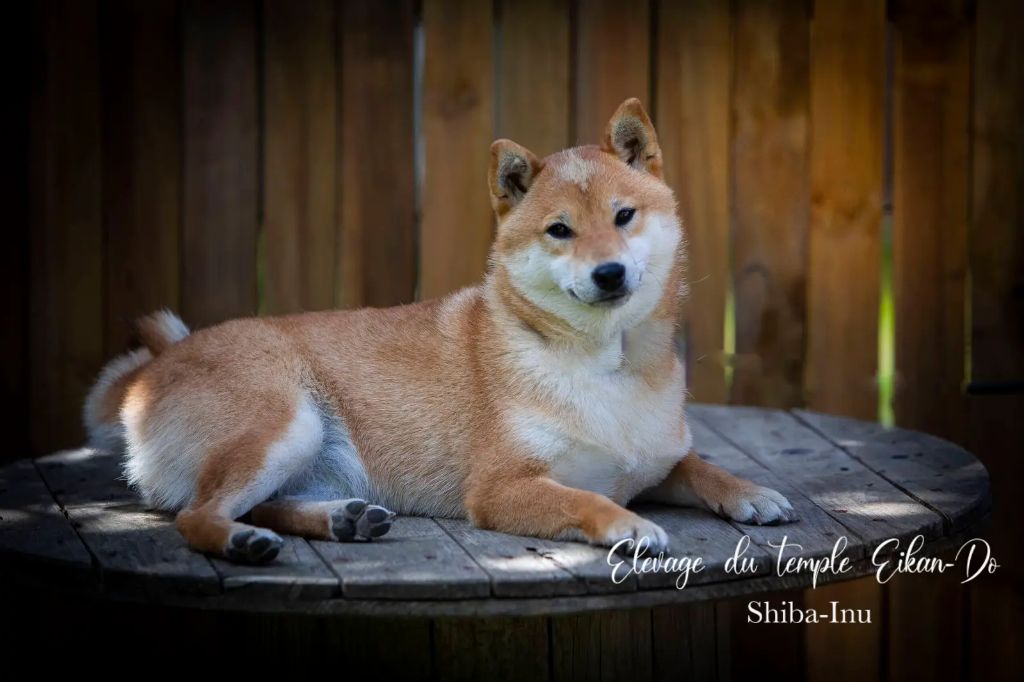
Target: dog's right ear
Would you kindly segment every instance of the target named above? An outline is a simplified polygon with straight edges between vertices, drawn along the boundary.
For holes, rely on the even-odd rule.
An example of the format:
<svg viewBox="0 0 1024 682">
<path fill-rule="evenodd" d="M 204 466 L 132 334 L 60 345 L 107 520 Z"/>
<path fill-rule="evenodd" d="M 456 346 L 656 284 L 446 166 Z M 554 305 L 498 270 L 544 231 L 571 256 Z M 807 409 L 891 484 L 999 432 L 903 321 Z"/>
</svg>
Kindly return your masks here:
<svg viewBox="0 0 1024 682">
<path fill-rule="evenodd" d="M 533 153 L 511 140 L 500 139 L 491 144 L 490 153 L 489 183 L 492 206 L 497 216 L 501 218 L 523 199 L 536 176 L 544 165 Z"/>
</svg>

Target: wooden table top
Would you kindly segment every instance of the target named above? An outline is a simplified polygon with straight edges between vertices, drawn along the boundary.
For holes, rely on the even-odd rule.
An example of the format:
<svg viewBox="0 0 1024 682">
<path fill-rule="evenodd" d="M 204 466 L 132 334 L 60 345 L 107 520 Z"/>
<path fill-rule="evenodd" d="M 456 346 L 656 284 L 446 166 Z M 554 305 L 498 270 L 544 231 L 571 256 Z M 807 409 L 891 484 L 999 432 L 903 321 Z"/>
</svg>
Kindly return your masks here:
<svg viewBox="0 0 1024 682">
<path fill-rule="evenodd" d="M 638 510 L 667 530 L 673 557 L 701 557 L 706 569 L 690 576 L 686 589 L 676 589 L 677 573 L 649 572 L 613 582 L 607 549 L 477 530 L 464 520 L 400 517 L 388 535 L 372 542 L 334 543 L 288 537 L 276 562 L 262 567 L 236 565 L 189 551 L 169 515 L 146 510 L 121 480 L 119 458 L 89 449 L 66 451 L 35 460 L 20 460 L 0 470 L 0 555 L 6 579 L 122 600 L 245 611 L 441 616 L 454 615 L 538 615 L 710 600 L 809 586 L 812 572 L 778 576 L 776 570 L 777 546 L 783 537 L 802 546 L 800 557 L 829 557 L 838 538 L 845 536 L 853 570 L 842 575 L 820 574 L 818 584 L 875 572 L 872 554 L 886 539 L 899 538 L 902 550 L 910 539 L 921 534 L 927 554 L 955 546 L 988 516 L 990 501 L 988 474 L 983 465 L 964 449 L 930 435 L 806 411 L 694 405 L 688 408 L 697 451 L 710 462 L 788 495 L 799 516 L 798 523 L 763 527 L 735 524 L 700 510 L 641 505 Z M 745 534 L 751 539 L 745 555 L 757 560 L 757 572 L 739 577 L 724 566 Z"/>
</svg>

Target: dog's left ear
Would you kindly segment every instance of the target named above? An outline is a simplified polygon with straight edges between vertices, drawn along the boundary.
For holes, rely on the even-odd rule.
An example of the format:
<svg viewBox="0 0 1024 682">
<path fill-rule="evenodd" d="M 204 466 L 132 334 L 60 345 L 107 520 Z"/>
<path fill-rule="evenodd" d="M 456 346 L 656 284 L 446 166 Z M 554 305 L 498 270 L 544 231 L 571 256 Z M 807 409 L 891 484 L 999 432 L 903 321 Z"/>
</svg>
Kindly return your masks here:
<svg viewBox="0 0 1024 682">
<path fill-rule="evenodd" d="M 620 105 L 606 127 L 601 146 L 603 150 L 616 155 L 624 162 L 636 169 L 647 172 L 659 178 L 662 178 L 662 155 L 654 127 L 649 117 L 638 99 L 630 97 Z"/>
<path fill-rule="evenodd" d="M 530 151 L 516 143 L 506 139 L 500 139 L 492 143 L 490 151 L 489 186 L 490 186 L 492 207 L 499 218 L 506 214 L 523 199 L 537 174 L 543 168 L 543 163 Z"/>
</svg>

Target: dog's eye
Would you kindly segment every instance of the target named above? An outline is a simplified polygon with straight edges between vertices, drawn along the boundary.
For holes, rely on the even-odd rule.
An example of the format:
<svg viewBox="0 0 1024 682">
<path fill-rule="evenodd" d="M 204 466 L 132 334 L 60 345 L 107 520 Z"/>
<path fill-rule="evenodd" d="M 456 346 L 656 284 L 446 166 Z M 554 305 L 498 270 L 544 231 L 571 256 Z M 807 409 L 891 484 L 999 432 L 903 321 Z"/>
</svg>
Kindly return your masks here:
<svg viewBox="0 0 1024 682">
<path fill-rule="evenodd" d="M 615 224 L 618 228 L 624 226 L 631 221 L 635 213 L 635 208 L 623 208 L 616 213 L 615 220 Z"/>
<path fill-rule="evenodd" d="M 568 226 L 563 223 L 554 223 L 546 229 L 547 234 L 557 239 L 567 239 L 573 236 L 573 231 Z"/>
</svg>

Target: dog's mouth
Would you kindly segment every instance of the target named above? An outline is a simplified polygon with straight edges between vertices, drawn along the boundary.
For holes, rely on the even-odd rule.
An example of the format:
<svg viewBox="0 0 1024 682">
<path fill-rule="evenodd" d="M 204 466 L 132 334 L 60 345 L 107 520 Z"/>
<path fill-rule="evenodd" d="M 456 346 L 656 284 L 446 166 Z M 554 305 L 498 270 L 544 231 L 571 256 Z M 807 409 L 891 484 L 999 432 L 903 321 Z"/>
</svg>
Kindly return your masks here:
<svg viewBox="0 0 1024 682">
<path fill-rule="evenodd" d="M 597 307 L 606 307 L 608 308 L 615 307 L 625 302 L 633 293 L 625 289 L 605 294 L 593 300 L 583 300 L 573 289 L 569 289 L 569 294 L 573 299 L 585 304 Z"/>
</svg>

